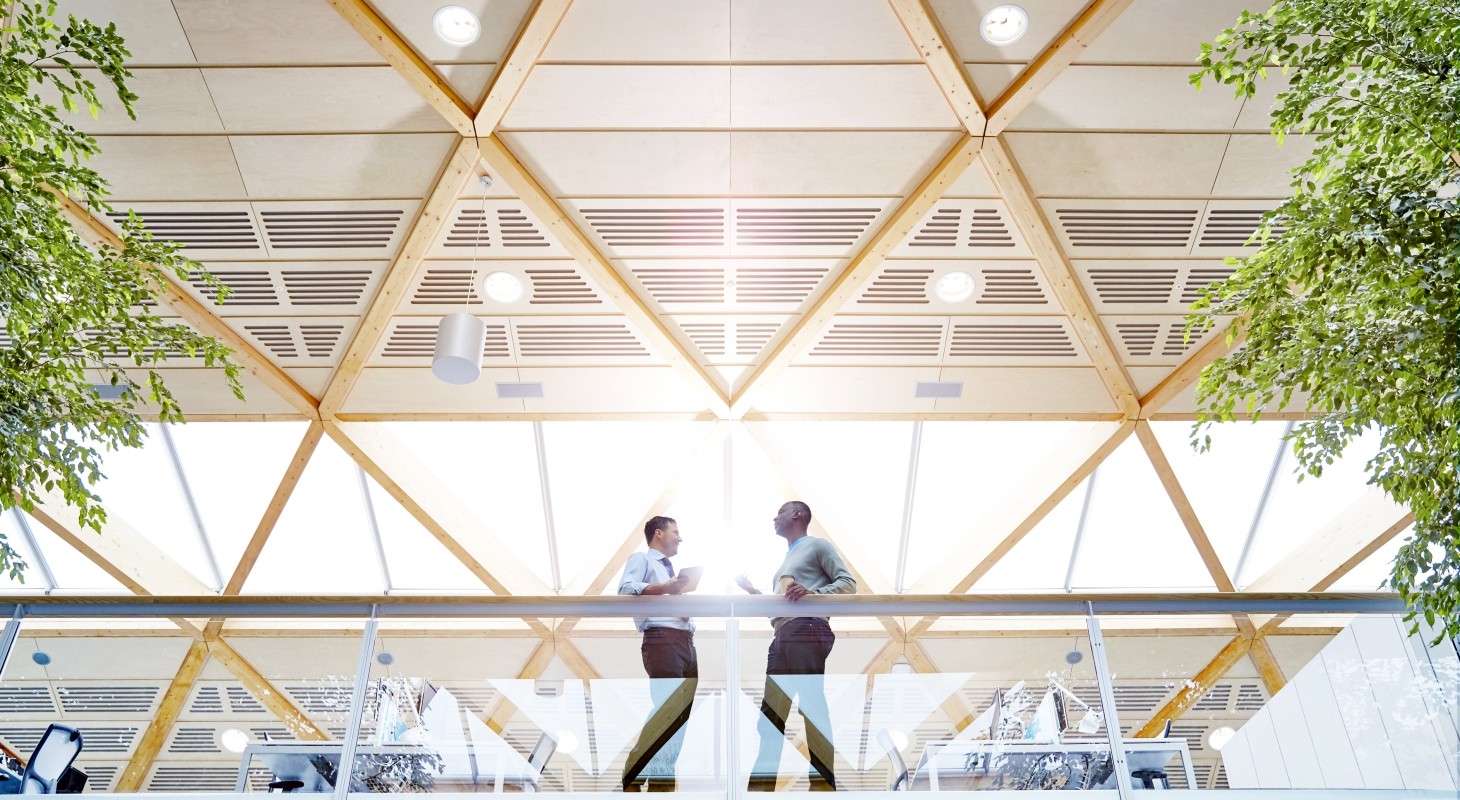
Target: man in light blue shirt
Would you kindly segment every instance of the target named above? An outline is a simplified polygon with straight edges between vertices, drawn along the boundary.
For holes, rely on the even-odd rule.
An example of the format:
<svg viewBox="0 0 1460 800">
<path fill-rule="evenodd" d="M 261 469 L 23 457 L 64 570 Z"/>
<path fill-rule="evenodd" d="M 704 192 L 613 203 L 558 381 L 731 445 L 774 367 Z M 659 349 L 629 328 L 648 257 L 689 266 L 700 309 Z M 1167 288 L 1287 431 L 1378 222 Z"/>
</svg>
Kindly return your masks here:
<svg viewBox="0 0 1460 800">
<path fill-rule="evenodd" d="M 655 706 L 629 755 L 622 781 L 625 791 L 635 784 L 648 762 L 662 749 L 671 765 L 677 760 L 698 682 L 697 656 L 693 641 L 693 622 L 687 617 L 637 617 L 634 622 L 643 635 L 641 654 L 644 667 L 650 678 L 650 693 Z M 645 524 L 644 533 L 649 550 L 629 556 L 619 587 L 620 595 L 647 595 L 682 594 L 688 586 L 688 576 L 676 574 L 670 558 L 676 555 L 682 540 L 675 519 L 656 515 Z M 651 782 L 651 790 L 664 789 L 663 785 Z M 666 787 L 672 791 L 674 787 L 671 781 Z"/>
</svg>

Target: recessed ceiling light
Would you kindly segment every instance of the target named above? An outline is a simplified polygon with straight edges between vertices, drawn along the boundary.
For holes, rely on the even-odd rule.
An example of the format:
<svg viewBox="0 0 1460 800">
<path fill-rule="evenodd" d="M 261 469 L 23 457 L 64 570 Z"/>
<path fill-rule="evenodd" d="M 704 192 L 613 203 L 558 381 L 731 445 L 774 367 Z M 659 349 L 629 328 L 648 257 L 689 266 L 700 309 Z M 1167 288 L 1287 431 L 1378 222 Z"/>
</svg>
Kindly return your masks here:
<svg viewBox="0 0 1460 800">
<path fill-rule="evenodd" d="M 1207 738 L 1208 744 L 1212 749 L 1220 751 L 1232 739 L 1236 732 L 1234 729 L 1228 726 L 1221 726 L 1210 731 Z"/>
<path fill-rule="evenodd" d="M 511 303 L 520 299 L 523 293 L 523 285 L 520 279 L 511 273 L 500 271 L 488 274 L 483 280 L 483 290 L 490 299 L 500 303 Z"/>
<path fill-rule="evenodd" d="M 44 651 L 37 651 L 33 653 L 31 657 L 34 663 L 42 666 L 49 665 L 52 661 L 51 657 Z"/>
<path fill-rule="evenodd" d="M 935 286 L 935 291 L 938 297 L 945 302 L 956 303 L 966 300 L 973 294 L 975 287 L 975 282 L 973 277 L 970 273 L 962 271 L 956 271 L 945 274 L 940 278 Z"/>
<path fill-rule="evenodd" d="M 432 22 L 433 31 L 441 40 L 450 45 L 464 47 L 475 43 L 481 34 L 481 25 L 477 16 L 466 8 L 456 5 L 446 5 L 435 11 Z"/>
<path fill-rule="evenodd" d="M 242 753 L 246 748 L 249 742 L 249 737 L 247 733 L 240 729 L 236 728 L 230 728 L 223 731 L 219 737 L 221 746 L 226 750 L 233 753 Z"/>
<path fill-rule="evenodd" d="M 984 16 L 980 26 L 980 33 L 987 42 L 997 46 L 1012 44 L 1018 40 L 1027 32 L 1029 21 L 1028 12 L 1016 5 L 1007 4 L 995 7 Z"/>
</svg>

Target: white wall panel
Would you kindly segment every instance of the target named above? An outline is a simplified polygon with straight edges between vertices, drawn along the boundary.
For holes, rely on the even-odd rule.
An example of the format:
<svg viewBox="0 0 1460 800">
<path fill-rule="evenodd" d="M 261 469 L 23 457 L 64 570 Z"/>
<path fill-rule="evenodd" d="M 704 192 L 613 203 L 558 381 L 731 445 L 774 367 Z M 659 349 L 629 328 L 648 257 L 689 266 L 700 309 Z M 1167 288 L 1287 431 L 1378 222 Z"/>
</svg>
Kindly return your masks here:
<svg viewBox="0 0 1460 800">
<path fill-rule="evenodd" d="M 1280 691 L 1267 705 L 1285 769 L 1285 776 L 1291 788 L 1323 788 L 1327 785 L 1312 742 L 1312 727 L 1303 713 L 1303 708 L 1296 692 Z"/>
<path fill-rule="evenodd" d="M 1320 655 L 1308 663 L 1289 684 L 1299 699 L 1326 787 L 1334 789 L 1353 789 L 1364 788 L 1363 777 L 1353 756 L 1353 746 L 1334 692 L 1324 659 Z"/>
<path fill-rule="evenodd" d="M 1393 617 L 1358 618 L 1350 627 L 1362 658 L 1364 670 L 1373 693 L 1373 700 L 1382 721 L 1386 744 L 1393 753 L 1406 789 L 1454 789 L 1454 781 L 1446 762 L 1453 761 L 1455 753 L 1442 751 L 1431 715 L 1419 690 L 1427 677 L 1414 673 L 1403 634 Z M 1432 672 L 1427 680 L 1435 681 Z"/>
</svg>

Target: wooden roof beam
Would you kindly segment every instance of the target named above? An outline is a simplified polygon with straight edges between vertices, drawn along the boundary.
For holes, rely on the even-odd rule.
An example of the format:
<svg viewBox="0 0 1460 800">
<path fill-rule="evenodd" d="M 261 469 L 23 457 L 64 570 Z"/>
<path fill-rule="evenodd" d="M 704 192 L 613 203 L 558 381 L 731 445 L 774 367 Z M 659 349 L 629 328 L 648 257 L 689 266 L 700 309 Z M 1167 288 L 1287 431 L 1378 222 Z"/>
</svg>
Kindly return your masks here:
<svg viewBox="0 0 1460 800">
<path fill-rule="evenodd" d="M 1031 187 L 1003 137 L 991 137 L 985 140 L 982 156 L 991 177 L 1003 196 L 1010 213 L 1068 317 L 1076 335 L 1082 343 L 1118 409 L 1128 417 L 1136 418 L 1140 411 L 1140 401 L 1133 382 L 1103 324 L 1098 317 L 1071 263 L 1059 244 L 1053 228 Z"/>
<path fill-rule="evenodd" d="M 366 362 L 388 329 L 389 323 L 416 272 L 439 233 L 446 225 L 458 196 L 478 170 L 477 150 L 473 139 L 462 139 L 456 145 L 391 265 L 385 272 L 340 362 L 330 379 L 319 405 L 319 417 L 331 420 L 341 409 L 359 378 Z"/>
<path fill-rule="evenodd" d="M 1141 398 L 1138 416 L 1142 419 L 1149 419 L 1175 398 L 1192 386 L 1199 378 L 1202 371 L 1214 361 L 1225 356 L 1241 344 L 1245 327 L 1233 320 L 1218 334 L 1193 353 L 1155 387 Z"/>
<path fill-rule="evenodd" d="M 112 791 L 117 792 L 135 792 L 140 790 L 153 764 L 165 743 L 168 735 L 179 716 L 196 680 L 208 660 L 208 650 L 205 641 L 197 640 L 190 645 L 175 675 L 164 694 L 154 717 L 143 733 Z"/>
<path fill-rule="evenodd" d="M 489 89 L 474 118 L 474 126 L 478 136 L 487 136 L 494 132 L 527 79 L 538 58 L 546 47 L 571 4 L 571 0 L 537 0 L 507 56 L 501 63 Z"/>
<path fill-rule="evenodd" d="M 627 318 L 631 326 L 643 337 L 650 348 L 663 358 L 691 385 L 703 393 L 710 408 L 720 415 L 728 411 L 729 400 L 708 371 L 670 329 L 668 324 L 642 299 L 548 192 L 498 137 L 490 136 L 479 139 L 481 157 L 491 171 L 513 188 L 522 202 L 538 219 L 559 244 L 564 247 L 584 271 Z"/>
<path fill-rule="evenodd" d="M 1248 654 L 1252 646 L 1253 639 L 1242 635 L 1233 639 L 1191 680 L 1149 720 L 1136 731 L 1134 738 L 1147 738 L 1157 736 L 1164 728 L 1166 723 L 1179 717 L 1193 706 L 1213 688 L 1219 680 Z"/>
<path fill-rule="evenodd" d="M 367 0 L 324 0 L 332 7 L 400 74 L 413 89 L 464 137 L 476 136 L 472 106 L 456 94 L 447 80 L 435 71 L 375 10 Z"/>
<path fill-rule="evenodd" d="M 748 411 L 755 393 L 761 390 L 802 352 L 812 345 L 825 326 L 871 279 L 890 254 L 912 231 L 923 217 L 974 161 L 985 141 L 973 135 L 964 135 L 891 215 L 800 318 L 796 320 L 748 375 L 732 398 L 732 416 L 741 417 Z"/>
<path fill-rule="evenodd" d="M 330 735 L 321 729 L 285 694 L 260 673 L 222 638 L 205 642 L 208 653 L 229 671 L 263 706 L 277 717 L 296 738 L 303 741 L 330 741 Z"/>
<path fill-rule="evenodd" d="M 232 350 L 232 358 L 245 370 L 291 405 L 300 414 L 310 419 L 319 419 L 319 402 L 284 371 L 215 313 L 183 288 L 175 275 L 148 264 L 141 264 L 143 268 L 159 275 L 157 300 L 169 308 L 200 333 L 220 340 Z M 58 201 L 64 213 L 82 239 L 96 246 L 103 245 L 121 251 L 125 244 L 116 233 L 92 213 L 68 196 L 57 194 Z"/>
<path fill-rule="evenodd" d="M 985 136 L 988 123 L 975 87 L 964 70 L 963 65 L 938 23 L 934 13 L 924 0 L 889 0 L 890 5 L 898 17 L 913 44 L 917 48 L 940 90 L 965 129 L 973 137 Z"/>
<path fill-rule="evenodd" d="M 1058 36 L 1020 73 L 1005 91 L 988 106 L 987 136 L 1000 135 L 1074 60 L 1132 4 L 1134 0 L 1093 0 L 1071 24 Z"/>
</svg>

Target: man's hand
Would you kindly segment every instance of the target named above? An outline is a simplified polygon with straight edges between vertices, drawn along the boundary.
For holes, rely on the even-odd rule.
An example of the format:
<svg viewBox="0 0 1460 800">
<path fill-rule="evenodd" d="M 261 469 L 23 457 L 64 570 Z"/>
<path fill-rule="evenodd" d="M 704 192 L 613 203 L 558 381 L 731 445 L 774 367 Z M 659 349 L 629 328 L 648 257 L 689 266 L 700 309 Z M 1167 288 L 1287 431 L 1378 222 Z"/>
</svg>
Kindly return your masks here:
<svg viewBox="0 0 1460 800">
<path fill-rule="evenodd" d="M 793 581 L 785 590 L 785 598 L 791 601 L 797 601 L 812 592 L 805 587 L 798 583 Z"/>
<path fill-rule="evenodd" d="M 750 594 L 760 594 L 761 592 L 752 585 L 746 574 L 742 573 L 735 577 L 735 582 L 740 588 Z"/>
<path fill-rule="evenodd" d="M 663 582 L 649 585 L 645 587 L 641 594 L 646 595 L 655 595 L 682 594 L 688 586 L 688 576 L 681 574 Z"/>
</svg>

